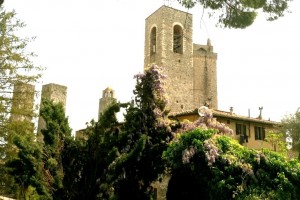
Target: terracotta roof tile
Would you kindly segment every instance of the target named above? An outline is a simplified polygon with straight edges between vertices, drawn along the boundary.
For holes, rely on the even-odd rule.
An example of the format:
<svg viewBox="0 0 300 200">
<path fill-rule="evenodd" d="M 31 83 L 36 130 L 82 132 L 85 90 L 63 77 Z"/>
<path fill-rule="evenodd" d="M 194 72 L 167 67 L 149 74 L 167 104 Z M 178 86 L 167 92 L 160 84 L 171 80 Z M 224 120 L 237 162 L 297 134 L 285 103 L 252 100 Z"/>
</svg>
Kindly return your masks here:
<svg viewBox="0 0 300 200">
<path fill-rule="evenodd" d="M 235 114 L 230 112 L 218 110 L 212 110 L 213 112 L 213 116 L 216 117 L 223 117 L 225 118 L 238 120 L 249 121 L 254 122 L 267 124 L 278 125 L 281 123 L 279 122 L 268 120 L 262 119 L 249 117 Z M 198 115 L 198 109 L 194 109 L 192 110 L 188 110 L 180 112 L 175 112 L 170 114 L 170 117 L 183 116 L 187 115 L 196 114 Z"/>
</svg>

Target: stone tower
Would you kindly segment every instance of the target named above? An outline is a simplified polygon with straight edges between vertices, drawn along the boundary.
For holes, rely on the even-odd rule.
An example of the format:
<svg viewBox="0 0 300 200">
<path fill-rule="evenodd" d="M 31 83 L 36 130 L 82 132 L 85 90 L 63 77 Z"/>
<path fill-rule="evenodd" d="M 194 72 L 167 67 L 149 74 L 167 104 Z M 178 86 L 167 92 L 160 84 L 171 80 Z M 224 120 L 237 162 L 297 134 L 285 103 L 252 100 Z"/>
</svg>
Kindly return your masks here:
<svg viewBox="0 0 300 200">
<path fill-rule="evenodd" d="M 31 122 L 33 118 L 33 113 L 34 99 L 35 89 L 34 85 L 19 82 L 14 85 L 13 96 L 12 100 L 11 115 L 10 120 L 13 121 L 26 121 L 24 120 Z"/>
<path fill-rule="evenodd" d="M 166 69 L 166 74 L 168 78 L 166 86 L 166 91 L 169 98 L 169 105 L 168 105 L 172 112 L 179 112 L 196 108 L 205 105 L 216 110 L 218 106 L 217 93 L 216 61 L 217 56 L 214 52 L 209 40 L 206 45 L 193 44 L 192 34 L 193 36 L 192 18 L 191 14 L 166 6 L 162 6 L 147 18 L 146 19 L 145 32 L 144 67 L 146 68 L 153 63 L 162 66 Z"/>
<path fill-rule="evenodd" d="M 45 98 L 51 100 L 55 103 L 59 103 L 59 102 L 63 104 L 65 110 L 66 105 L 67 91 L 67 87 L 65 86 L 52 83 L 49 84 L 43 85 L 42 88 L 41 98 Z"/>
<path fill-rule="evenodd" d="M 209 38 L 206 45 L 193 44 L 193 62 L 194 74 L 193 79 L 194 83 L 193 87 L 194 99 L 194 106 L 199 107 L 204 105 L 213 109 L 218 109 L 217 83 L 217 70 L 216 66 L 217 54 L 213 52 L 213 47 L 211 43 Z"/>
<path fill-rule="evenodd" d="M 55 103 L 59 103 L 59 102 L 63 104 L 64 109 L 65 111 L 66 105 L 67 91 L 67 87 L 65 86 L 60 85 L 52 83 L 50 83 L 42 86 L 41 99 L 40 110 L 42 107 L 42 100 L 43 98 L 51 100 Z M 42 117 L 39 117 L 38 126 L 38 132 L 39 134 L 40 130 L 45 128 L 45 123 Z"/>
<path fill-rule="evenodd" d="M 104 90 L 103 90 L 102 94 L 102 98 L 100 98 L 99 103 L 99 109 L 98 116 L 100 116 L 100 114 L 104 114 L 103 113 L 108 107 L 108 106 L 114 102 L 116 102 L 115 93 L 115 92 L 112 88 L 108 87 Z"/>
</svg>

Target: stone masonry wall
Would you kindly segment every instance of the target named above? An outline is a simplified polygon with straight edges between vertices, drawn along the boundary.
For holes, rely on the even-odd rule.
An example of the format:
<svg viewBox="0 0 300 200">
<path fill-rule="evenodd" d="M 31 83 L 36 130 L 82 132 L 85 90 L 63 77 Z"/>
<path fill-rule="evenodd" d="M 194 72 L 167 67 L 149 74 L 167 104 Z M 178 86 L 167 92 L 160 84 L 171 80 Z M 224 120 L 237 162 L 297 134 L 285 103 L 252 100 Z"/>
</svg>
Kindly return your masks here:
<svg viewBox="0 0 300 200">
<path fill-rule="evenodd" d="M 41 99 L 40 110 L 42 107 L 42 100 L 43 98 L 51 100 L 55 103 L 59 103 L 59 102 L 63 104 L 64 110 L 66 107 L 67 89 L 67 88 L 68 87 L 60 85 L 51 83 L 42 86 Z M 41 137 L 40 133 L 39 135 L 41 129 L 45 128 L 45 123 L 42 117 L 39 117 L 38 122 L 38 137 Z"/>
<path fill-rule="evenodd" d="M 23 83 L 16 83 L 14 86 L 12 102 L 11 117 L 9 118 L 13 121 L 22 121 L 24 120 L 31 121 L 33 116 L 33 112 L 34 100 L 35 89 L 34 85 Z"/>
<path fill-rule="evenodd" d="M 216 64 L 217 54 L 213 52 L 213 48 L 210 44 L 210 42 L 206 45 L 200 45 L 194 44 L 193 60 L 194 72 L 194 108 L 196 108 L 205 105 L 209 107 L 214 109 L 218 109 L 217 83 L 217 71 Z"/>
<path fill-rule="evenodd" d="M 104 111 L 114 102 L 116 102 L 115 94 L 114 90 L 108 87 L 104 91 L 103 89 L 102 98 L 100 98 L 99 102 L 99 106 L 98 117 L 99 117 L 101 113 L 102 115 Z"/>
<path fill-rule="evenodd" d="M 163 6 L 146 19 L 145 40 L 145 68 L 150 64 L 155 63 L 158 65 L 163 66 L 166 70 L 166 74 L 168 78 L 166 87 L 166 91 L 169 98 L 169 102 L 168 106 L 172 112 L 177 112 L 193 108 L 193 59 L 192 54 L 193 50 L 192 39 L 192 15 L 166 6 Z M 173 53 L 173 28 L 176 24 L 183 28 L 183 53 Z M 156 27 L 157 32 L 156 35 L 156 51 L 154 55 L 150 55 L 150 35 L 152 27 Z"/>
</svg>

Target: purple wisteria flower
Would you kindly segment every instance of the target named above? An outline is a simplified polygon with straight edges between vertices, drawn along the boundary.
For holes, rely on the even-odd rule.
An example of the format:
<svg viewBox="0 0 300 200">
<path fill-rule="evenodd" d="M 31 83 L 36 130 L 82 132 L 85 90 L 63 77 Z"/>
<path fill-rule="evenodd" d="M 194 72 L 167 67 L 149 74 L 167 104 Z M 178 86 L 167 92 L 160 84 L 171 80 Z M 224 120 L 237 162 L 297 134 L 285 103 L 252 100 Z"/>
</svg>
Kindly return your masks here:
<svg viewBox="0 0 300 200">
<path fill-rule="evenodd" d="M 194 147 L 189 147 L 189 148 L 184 150 L 182 153 L 182 160 L 183 164 L 185 164 L 189 163 L 191 158 L 194 156 L 197 151 L 198 150 Z"/>
<path fill-rule="evenodd" d="M 209 166 L 212 166 L 213 163 L 215 163 L 216 159 L 219 157 L 218 148 L 216 147 L 211 139 L 204 141 L 204 146 L 206 159 L 207 161 Z"/>
<path fill-rule="evenodd" d="M 143 73 L 139 73 L 135 75 L 134 74 L 134 79 L 138 79 L 139 80 L 143 78 L 144 78 L 145 74 Z"/>
</svg>

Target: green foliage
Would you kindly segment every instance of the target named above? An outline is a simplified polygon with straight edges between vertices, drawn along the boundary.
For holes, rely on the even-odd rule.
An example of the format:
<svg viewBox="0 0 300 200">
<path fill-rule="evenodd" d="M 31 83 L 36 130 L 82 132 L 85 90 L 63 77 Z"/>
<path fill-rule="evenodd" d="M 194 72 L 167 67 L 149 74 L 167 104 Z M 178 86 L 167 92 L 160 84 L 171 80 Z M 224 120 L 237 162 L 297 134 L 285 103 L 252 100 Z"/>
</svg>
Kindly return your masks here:
<svg viewBox="0 0 300 200">
<path fill-rule="evenodd" d="M 173 126 L 167 117 L 168 112 L 165 108 L 166 103 L 166 99 L 164 95 L 164 81 L 166 76 L 162 74 L 162 68 L 154 65 L 147 69 L 144 74 L 140 74 L 135 77 L 137 81 L 136 87 L 134 91 L 135 97 L 134 102 L 126 109 L 125 121 L 123 125 L 120 129 L 118 146 L 112 150 L 111 154 L 115 155 L 115 159 L 108 165 L 107 183 L 101 184 L 101 188 L 106 188 L 101 192 L 104 194 L 108 191 L 114 191 L 113 195 L 107 195 L 112 198 L 121 199 L 148 199 L 153 195 L 152 190 L 151 183 L 157 179 L 160 174 L 164 173 L 165 164 L 161 157 L 163 151 L 168 147 L 168 142 L 172 137 L 171 133 Z M 104 187 L 108 183 L 111 188 Z"/>
<path fill-rule="evenodd" d="M 209 10 L 210 16 L 214 15 L 218 15 L 218 19 L 219 19 L 218 23 L 224 27 L 233 28 L 245 28 L 251 25 L 254 21 L 256 17 L 258 12 L 262 12 L 268 14 L 267 20 L 275 20 L 284 15 L 288 8 L 288 3 L 292 0 L 268 0 L 270 1 L 262 0 L 234 0 L 230 1 L 218 0 L 176 0 L 180 3 L 187 8 L 191 8 L 199 4 L 205 9 Z"/>
<path fill-rule="evenodd" d="M 87 186 L 83 183 L 88 184 L 85 182 L 81 182 L 82 176 L 82 169 L 84 165 L 88 159 L 91 155 L 87 154 L 87 152 L 85 148 L 86 142 L 83 140 L 79 139 L 75 140 L 66 138 L 64 142 L 65 142 L 63 151 L 61 152 L 63 168 L 64 175 L 63 180 L 63 187 L 57 195 L 59 195 L 59 199 L 80 199 L 80 197 L 84 197 L 79 195 L 86 191 L 86 190 L 83 189 Z M 88 196 L 88 192 L 87 195 L 85 196 Z"/>
<path fill-rule="evenodd" d="M 7 173 L 8 169 L 6 169 L 5 164 L 8 160 L 16 156 L 16 147 L 13 142 L 14 140 L 14 136 L 19 134 L 21 129 L 31 125 L 24 123 L 22 125 L 10 120 L 10 116 L 13 114 L 28 116 L 33 116 L 33 109 L 12 109 L 12 104 L 17 103 L 22 104 L 21 100 L 17 98 L 13 99 L 14 92 L 13 89 L 16 84 L 21 83 L 29 83 L 34 84 L 41 76 L 40 72 L 43 68 L 35 66 L 31 60 L 35 56 L 32 52 L 27 52 L 26 45 L 34 39 L 32 38 L 21 38 L 15 33 L 26 25 L 16 18 L 16 12 L 8 12 L 3 9 L 2 5 L 0 5 L 0 92 L 0 159 L 0 168 L 3 169 L 0 173 L 0 184 L 5 186 L 4 194 L 9 194 L 16 191 L 16 188 L 12 177 Z M 0 4 L 4 3 L 0 0 Z"/>
<path fill-rule="evenodd" d="M 63 191 L 64 169 L 70 166 L 63 166 L 62 158 L 63 156 L 68 157 L 64 154 L 66 146 L 70 148 L 70 144 L 74 140 L 71 134 L 71 130 L 68 125 L 68 120 L 65 116 L 64 110 L 61 103 L 55 104 L 51 101 L 43 99 L 40 114 L 43 118 L 45 122 L 45 128 L 41 130 L 42 137 L 38 137 L 34 134 L 33 125 L 27 121 L 15 121 L 20 126 L 13 125 L 14 129 L 10 128 L 13 138 L 16 151 L 16 156 L 10 158 L 6 164 L 8 171 L 12 176 L 19 189 L 19 194 L 16 195 L 18 199 L 61 199 L 64 195 Z M 24 124 L 28 124 L 27 128 Z"/>
<path fill-rule="evenodd" d="M 6 125 L 11 109 L 13 89 L 14 85 L 19 82 L 24 83 L 30 83 L 34 84 L 41 76 L 40 72 L 43 68 L 35 66 L 31 60 L 35 55 L 31 52 L 28 53 L 26 50 L 27 44 L 33 40 L 33 38 L 22 38 L 14 33 L 26 25 L 16 18 L 16 12 L 8 12 L 4 11 L 2 6 L 0 6 L 0 49 L 1 47 L 0 56 L 0 91 L 1 89 L 0 98 L 1 102 L 0 109 L 0 123 L 1 133 L 5 130 L 7 130 Z M 4 135 L 0 135 L 1 138 Z"/>
<path fill-rule="evenodd" d="M 64 165 L 68 166 L 67 163 L 71 163 L 74 167 L 73 169 L 67 168 L 65 177 L 66 177 L 64 184 L 67 190 L 68 198 L 66 199 L 108 199 L 110 194 L 108 189 L 112 186 L 109 183 L 108 165 L 113 162 L 118 154 L 119 138 L 119 125 L 117 121 L 115 113 L 119 111 L 121 107 L 126 107 L 128 104 L 120 104 L 116 103 L 106 110 L 102 116 L 101 114 L 99 121 L 97 122 L 92 121 L 84 131 L 88 137 L 87 141 L 78 138 L 72 146 L 67 147 L 65 153 L 70 154 L 70 156 L 66 156 L 67 161 Z M 100 191 L 104 190 L 104 192 Z"/>
<path fill-rule="evenodd" d="M 287 115 L 284 119 L 283 118 L 281 123 L 282 125 L 282 132 L 289 134 L 292 138 L 293 140 L 292 144 L 293 146 L 293 150 L 300 152 L 300 108 L 295 112 L 295 114 Z M 300 160 L 300 153 L 298 159 Z"/>
<path fill-rule="evenodd" d="M 14 135 L 14 144 L 17 151 L 17 156 L 9 159 L 6 164 L 8 172 L 13 176 L 14 180 L 18 186 L 19 190 L 13 192 L 20 194 L 16 194 L 19 199 L 27 199 L 24 197 L 29 195 L 28 192 L 31 191 L 30 188 L 34 188 L 39 194 L 47 196 L 49 195 L 47 191 L 41 178 L 42 168 L 41 169 L 42 150 L 40 145 L 35 142 L 35 137 L 33 133 L 33 130 L 29 131 L 25 129 L 22 131 Z"/>
<path fill-rule="evenodd" d="M 265 140 L 273 147 L 273 151 L 277 152 L 282 155 L 285 156 L 286 156 L 287 152 L 287 143 L 284 136 L 285 134 L 272 131 L 269 131 Z"/>
<path fill-rule="evenodd" d="M 172 137 L 171 133 L 173 126 L 166 116 L 168 112 L 165 108 L 166 102 L 163 87 L 165 76 L 161 73 L 163 69 L 157 66 L 152 66 L 142 74 L 136 75 L 137 83 L 135 91 L 134 89 L 135 98 L 133 102 L 125 104 L 115 103 L 110 106 L 100 117 L 98 122 L 91 121 L 87 128 L 83 131 L 88 139 L 86 140 L 78 138 L 75 142 L 69 142 L 63 153 L 63 166 L 73 165 L 73 168 L 64 168 L 64 195 L 66 199 L 150 199 L 153 194 L 151 183 L 157 179 L 159 175 L 164 173 L 165 165 L 162 159 L 162 152 L 168 147 L 168 142 Z M 116 113 L 120 111 L 120 108 L 126 108 L 125 123 L 119 123 L 116 117 Z"/>
<path fill-rule="evenodd" d="M 152 66 L 143 73 L 136 76 L 137 84 L 134 91 L 135 97 L 133 102 L 124 104 L 114 103 L 101 115 L 98 122 L 92 121 L 83 132 L 85 137 L 73 139 L 62 104 L 57 104 L 43 99 L 42 108 L 40 114 L 45 121 L 45 129 L 40 130 L 43 137 L 36 138 L 30 125 L 15 126 L 13 137 L 16 148 L 16 156 L 7 163 L 8 169 L 20 191 L 18 199 L 147 199 L 154 198 L 152 183 L 160 179 L 161 175 L 172 175 L 168 185 L 167 199 L 176 199 L 206 199 L 300 199 L 300 193 L 300 163 L 294 160 L 288 161 L 278 153 L 265 149 L 258 151 L 243 147 L 235 140 L 228 137 L 233 131 L 212 117 L 212 111 L 205 107 L 199 108 L 200 118 L 194 122 L 183 122 L 169 121 L 168 112 L 165 108 L 167 102 L 164 93 L 164 81 L 165 77 L 162 73 L 163 69 L 157 66 Z M 122 108 L 126 108 L 125 122 L 119 123 L 115 115 Z M 279 134 L 269 136 L 268 141 L 278 145 L 281 139 Z"/>
<path fill-rule="evenodd" d="M 221 23 L 225 25 L 225 27 L 240 28 L 245 28 L 251 25 L 254 21 L 257 15 L 257 13 L 256 12 L 252 12 L 237 10 L 232 10 L 227 16 L 219 20 L 219 23 Z"/>
<path fill-rule="evenodd" d="M 73 137 L 71 135 L 71 130 L 68 123 L 68 118 L 66 118 L 63 106 L 61 103 L 55 104 L 53 102 L 46 99 L 42 99 L 42 103 L 40 112 L 40 116 L 42 117 L 45 122 L 45 128 L 41 130 L 43 141 L 43 152 L 42 164 L 44 173 L 43 178 L 46 182 L 47 189 L 54 199 L 60 197 L 63 188 L 64 168 L 62 158 L 65 147 L 65 141 L 73 140 Z"/>
<path fill-rule="evenodd" d="M 202 199 L 229 199 L 233 198 L 240 199 L 299 199 L 300 190 L 298 186 L 300 182 L 300 163 L 294 160 L 288 161 L 281 155 L 269 150 L 265 149 L 258 151 L 241 146 L 238 142 L 224 135 L 215 134 L 215 131 L 211 130 L 195 129 L 195 130 L 180 134 L 177 139 L 172 142 L 169 147 L 164 153 L 164 157 L 170 164 L 170 171 L 171 177 L 168 189 L 168 199 L 173 199 L 184 198 L 188 193 L 189 199 L 197 199 L 200 194 Z M 194 186 L 186 187 L 187 182 L 192 182 Z"/>
<path fill-rule="evenodd" d="M 31 186 L 29 186 L 26 194 L 25 195 L 25 200 L 38 200 L 43 199 L 37 192 L 35 188 Z"/>
</svg>

